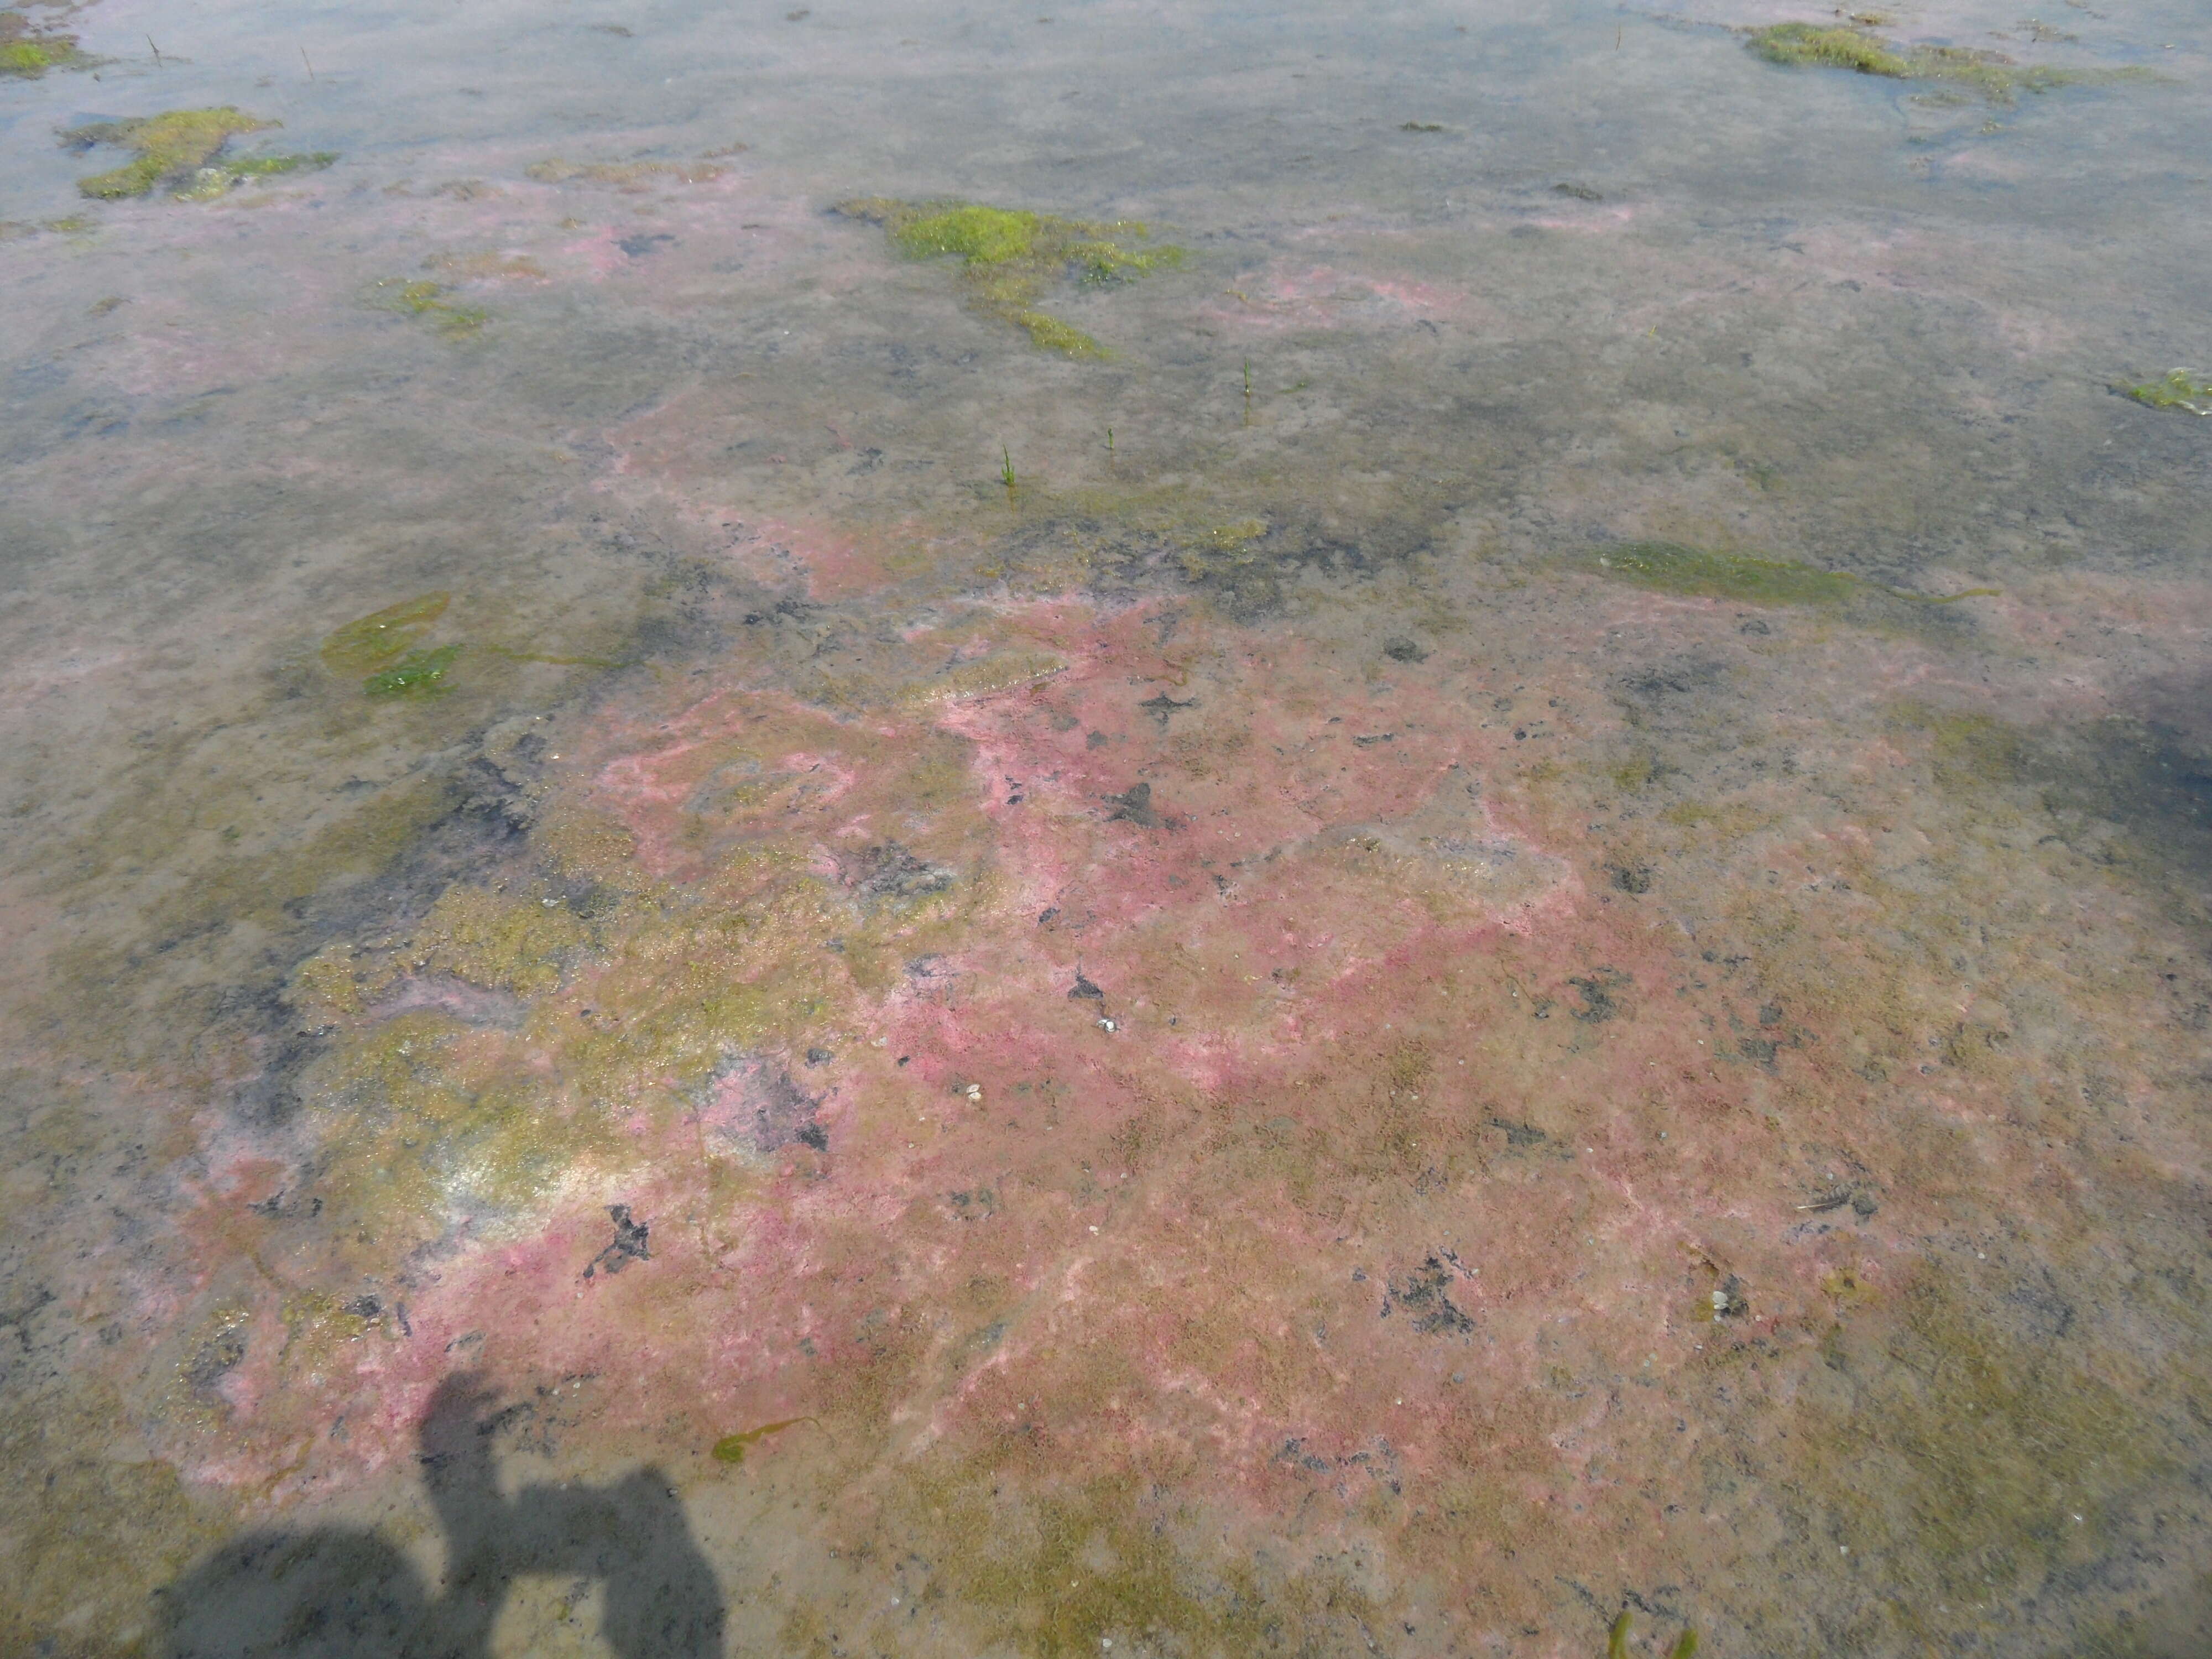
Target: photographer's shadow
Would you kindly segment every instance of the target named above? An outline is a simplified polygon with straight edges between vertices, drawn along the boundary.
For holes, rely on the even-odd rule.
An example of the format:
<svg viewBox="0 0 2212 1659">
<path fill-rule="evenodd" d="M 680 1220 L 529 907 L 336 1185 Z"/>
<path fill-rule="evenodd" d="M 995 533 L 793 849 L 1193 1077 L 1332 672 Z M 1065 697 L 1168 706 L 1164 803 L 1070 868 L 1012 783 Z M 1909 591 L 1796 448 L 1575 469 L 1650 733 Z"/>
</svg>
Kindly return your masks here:
<svg viewBox="0 0 2212 1659">
<path fill-rule="evenodd" d="M 444 1586 L 434 1597 L 410 1562 L 371 1532 L 343 1527 L 252 1534 L 231 1541 L 161 1595 L 167 1659 L 483 1659 L 506 1595 L 517 1577 L 538 1576 L 597 1580 L 604 1588 L 601 1632 L 610 1650 L 625 1659 L 721 1659 L 725 1614 L 719 1587 L 663 1474 L 650 1467 L 609 1486 L 554 1485 L 524 1487 L 510 1500 L 499 1493 L 485 1409 L 494 1403 L 477 1376 L 462 1373 L 441 1382 L 419 1425 L 420 1462 L 447 1540 Z"/>
</svg>

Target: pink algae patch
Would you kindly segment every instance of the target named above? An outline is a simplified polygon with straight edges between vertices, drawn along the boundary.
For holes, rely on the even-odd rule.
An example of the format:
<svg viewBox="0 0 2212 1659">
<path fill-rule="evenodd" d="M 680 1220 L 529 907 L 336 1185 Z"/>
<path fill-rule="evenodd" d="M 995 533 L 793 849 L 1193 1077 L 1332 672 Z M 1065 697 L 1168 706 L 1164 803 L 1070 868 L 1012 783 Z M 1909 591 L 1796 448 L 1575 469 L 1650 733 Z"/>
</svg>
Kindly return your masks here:
<svg viewBox="0 0 2212 1659">
<path fill-rule="evenodd" d="M 735 1043 L 705 1079 L 674 1077 L 629 1121 L 638 1157 L 507 1241 L 465 1239 L 409 1292 L 411 1347 L 365 1337 L 352 1367 L 282 1391 L 258 1358 L 223 1386 L 243 1443 L 193 1468 L 289 1480 L 295 1434 L 343 1409 L 359 1435 L 304 1467 L 332 1476 L 398 1456 L 449 1353 L 515 1381 L 585 1376 L 598 1443 L 702 1449 L 733 1428 L 808 1414 L 827 1426 L 764 1446 L 751 1475 L 821 1498 L 830 1538 L 864 1537 L 922 1460 L 974 1458 L 1067 1484 L 1172 1466 L 1178 1490 L 1273 1528 L 1310 1512 L 1343 1539 L 1384 1539 L 1466 1605 L 1488 1595 L 1534 1620 L 1550 1590 L 1516 1583 L 1532 1559 L 1549 1572 L 1599 1528 L 1626 1583 L 1740 1560 L 1735 1499 L 1696 1492 L 1692 1469 L 1731 1443 L 1695 1402 L 1831 1328 L 1836 1274 L 1879 1297 L 1908 1238 L 1941 1221 L 1930 1193 L 1882 1194 L 1902 1231 L 1814 1231 L 1808 1213 L 1904 1173 L 1928 1121 L 1994 1134 L 2005 1103 L 1986 1076 L 1896 1077 L 1894 1116 L 1868 1115 L 1846 1016 L 1814 999 L 1729 983 L 1723 921 L 1646 902 L 1536 747 L 1563 735 L 1590 750 L 1622 735 L 1589 686 L 1620 672 L 1607 641 L 1630 629 L 1688 651 L 1735 635 L 1729 607 L 1606 591 L 1555 632 L 1550 663 L 1502 673 L 1472 649 L 1358 671 L 1324 629 L 1248 629 L 1146 605 L 1002 605 L 968 624 L 908 629 L 915 662 L 964 665 L 1024 655 L 1060 665 L 1014 684 L 952 678 L 926 696 L 893 673 L 881 697 L 832 711 L 778 689 L 637 693 L 574 741 L 588 793 L 671 904 L 742 915 L 750 868 L 770 854 L 817 890 L 818 1032 Z M 1770 708 L 1807 763 L 1855 772 L 1888 808 L 1910 803 L 1901 739 L 1836 727 L 1910 686 L 1954 696 L 1938 659 L 1855 638 L 1828 641 Z M 1771 776 L 1743 790 L 1747 869 L 1775 872 L 1773 908 L 1818 891 L 1844 918 L 1869 914 L 1869 860 L 1911 854 L 1856 817 L 1811 818 Z M 643 1005 L 635 966 L 591 964 L 563 988 L 557 1020 Z M 1894 974 L 1849 922 L 1822 921 L 1823 984 L 1881 983 Z M 1384 1505 L 1391 1484 L 1467 1505 L 1444 1544 Z M 651 1256 L 582 1279 L 611 1243 L 615 1203 L 651 1228 Z M 666 971 L 708 980 L 740 972 L 738 957 L 705 954 Z M 1930 1023 L 1996 1020 L 1946 990 Z"/>
<path fill-rule="evenodd" d="M 771 519 L 732 526 L 732 556 L 756 579 L 773 585 L 797 578 L 803 581 L 809 598 L 820 603 L 858 598 L 879 589 L 925 562 L 915 551 L 921 531 L 895 527 L 862 534 Z"/>
<path fill-rule="evenodd" d="M 741 802 L 740 817 L 779 838 L 804 831 L 826 840 L 848 825 L 837 806 L 855 782 L 854 761 L 840 757 L 841 738 L 854 736 L 819 713 L 797 708 L 780 698 L 754 699 L 718 692 L 661 726 L 656 746 L 606 761 L 597 775 L 592 797 L 616 812 L 629 830 L 644 868 L 658 876 L 700 870 L 712 855 L 705 848 L 704 814 Z"/>
</svg>

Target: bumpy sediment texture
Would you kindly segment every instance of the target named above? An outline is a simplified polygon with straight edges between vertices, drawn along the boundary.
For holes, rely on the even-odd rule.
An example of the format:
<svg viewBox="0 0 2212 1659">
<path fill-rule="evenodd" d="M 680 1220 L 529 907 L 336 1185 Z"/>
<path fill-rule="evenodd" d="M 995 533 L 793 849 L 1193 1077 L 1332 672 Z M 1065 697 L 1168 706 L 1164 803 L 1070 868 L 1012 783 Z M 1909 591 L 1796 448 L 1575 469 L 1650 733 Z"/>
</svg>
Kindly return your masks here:
<svg viewBox="0 0 2212 1659">
<path fill-rule="evenodd" d="M 7 410 L 7 521 L 37 577 L 1 622 L 5 1170 L 3 1650 L 185 1655 L 253 1631 L 337 1631 L 368 1650 L 1031 1656 L 2187 1653 L 2206 1619 L 2206 1127 L 2191 1103 L 2212 1061 L 2212 747 L 2198 661 L 2212 607 L 2192 561 L 2203 434 L 2115 375 L 2171 359 L 2112 323 L 2183 295 L 2062 235 L 1942 217 L 1901 156 L 1884 205 L 1607 174 L 1408 203 L 1276 155 L 1246 193 L 1176 192 L 1207 127 L 1158 117 L 1169 173 L 1060 189 L 1045 162 L 940 203 L 866 147 L 761 159 L 807 101 L 764 85 L 741 156 L 726 131 L 447 146 L 361 191 L 329 173 L 1 248 L 42 329 Z M 1753 112 L 1785 82 L 1727 33 L 1650 29 L 1653 76 L 1716 75 Z M 1435 88 L 1370 123 L 1455 193 L 1462 118 Z M 1134 273 L 1137 214 L 1190 248 L 1185 275 L 1087 293 L 1083 262 Z M 1048 302 L 1115 342 L 1115 359 L 1068 363 L 1009 331 Z M 1945 166 L 2002 165 L 1958 137 Z"/>
</svg>

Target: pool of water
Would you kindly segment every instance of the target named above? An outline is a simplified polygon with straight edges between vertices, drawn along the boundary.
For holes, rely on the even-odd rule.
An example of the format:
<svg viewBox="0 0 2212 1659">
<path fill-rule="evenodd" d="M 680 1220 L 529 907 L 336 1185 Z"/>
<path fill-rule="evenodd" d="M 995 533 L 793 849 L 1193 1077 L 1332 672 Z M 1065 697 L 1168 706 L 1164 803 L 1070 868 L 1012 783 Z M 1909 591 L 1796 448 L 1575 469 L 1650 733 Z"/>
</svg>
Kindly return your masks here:
<svg viewBox="0 0 2212 1659">
<path fill-rule="evenodd" d="M 2212 30 L 2181 0 L 1929 0 L 1845 16 L 1765 0 L 1266 8 L 1177 3 L 203 5 L 99 0 L 0 13 L 0 1164 L 9 1200 L 0 1273 L 0 1647 L 27 1654 L 1312 1656 L 2197 1655 L 2212 1638 L 2207 1082 L 2212 1076 Z"/>
</svg>

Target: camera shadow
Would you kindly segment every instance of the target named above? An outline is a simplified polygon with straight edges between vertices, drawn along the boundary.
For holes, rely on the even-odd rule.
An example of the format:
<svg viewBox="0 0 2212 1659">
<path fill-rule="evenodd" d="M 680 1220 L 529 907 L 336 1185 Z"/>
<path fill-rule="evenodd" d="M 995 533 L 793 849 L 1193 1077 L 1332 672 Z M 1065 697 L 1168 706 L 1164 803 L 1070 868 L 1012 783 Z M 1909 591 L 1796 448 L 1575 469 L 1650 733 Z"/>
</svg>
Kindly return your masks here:
<svg viewBox="0 0 2212 1659">
<path fill-rule="evenodd" d="M 500 1493 L 491 1446 L 493 1396 L 477 1373 L 457 1373 L 440 1384 L 418 1425 L 419 1463 L 447 1543 L 444 1582 L 434 1591 L 409 1560 L 371 1530 L 339 1527 L 260 1531 L 230 1540 L 162 1593 L 161 1654 L 176 1659 L 466 1659 L 489 1655 L 492 1630 L 514 1581 L 533 1576 L 595 1579 L 604 1587 L 601 1633 L 611 1652 L 626 1659 L 721 1659 L 725 1609 L 719 1587 L 664 1473 L 649 1467 L 608 1485 L 561 1483 L 526 1486 L 509 1498 Z"/>
</svg>

